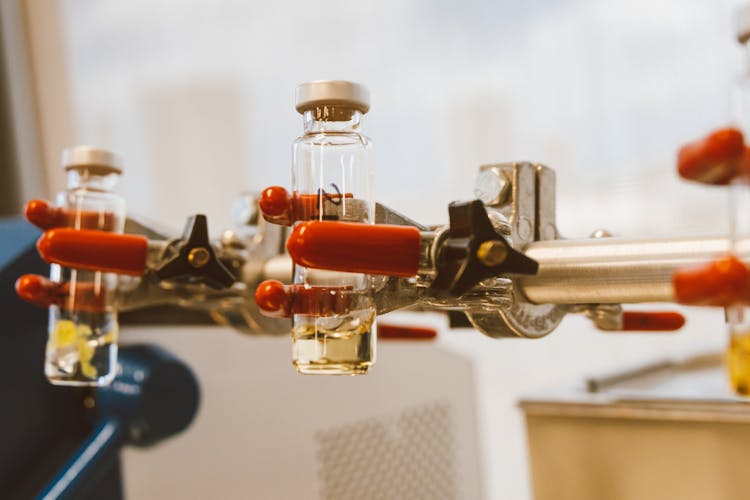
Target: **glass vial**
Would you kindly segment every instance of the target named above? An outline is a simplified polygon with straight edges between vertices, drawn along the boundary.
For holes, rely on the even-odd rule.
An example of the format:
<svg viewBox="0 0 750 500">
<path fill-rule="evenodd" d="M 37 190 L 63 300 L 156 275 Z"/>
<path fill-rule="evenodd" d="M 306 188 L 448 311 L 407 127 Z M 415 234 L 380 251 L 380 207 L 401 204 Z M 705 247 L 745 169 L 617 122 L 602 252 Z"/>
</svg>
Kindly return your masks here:
<svg viewBox="0 0 750 500">
<path fill-rule="evenodd" d="M 739 395 L 750 396 L 750 308 L 742 304 L 735 304 L 726 308 L 725 313 L 729 337 L 729 345 L 726 358 L 729 377 L 732 389 Z M 750 240 L 750 180 L 746 177 L 740 177 L 732 181 L 729 194 L 729 216 L 730 224 L 729 231 L 730 253 L 738 258 L 749 255 L 747 245 Z M 743 262 L 747 267 L 750 263 L 745 259 Z"/>
<path fill-rule="evenodd" d="M 312 220 L 374 223 L 373 170 L 373 144 L 360 130 L 362 116 L 369 110 L 369 93 L 363 85 L 345 81 L 315 81 L 300 85 L 296 90 L 296 110 L 303 115 L 304 132 L 293 144 L 292 184 L 295 210 L 295 223 Z M 317 270 L 294 265 L 294 283 L 304 287 L 305 305 L 304 314 L 293 315 L 293 364 L 301 374 L 365 374 L 375 361 L 376 332 L 372 280 L 368 275 Z"/>
<path fill-rule="evenodd" d="M 98 386 L 109 384 L 116 375 L 118 323 L 114 302 L 117 280 L 116 274 L 66 268 L 53 264 L 51 268 L 51 279 L 62 284 L 67 293 L 59 303 L 50 307 L 45 366 L 46 377 L 55 385 Z M 78 229 L 89 229 L 122 233 L 125 221 L 125 204 L 123 199 L 113 192 L 122 171 L 117 157 L 109 151 L 83 146 L 64 150 L 61 163 L 67 172 L 67 189 L 58 194 L 56 201 L 67 227 Z"/>
<path fill-rule="evenodd" d="M 733 390 L 739 395 L 750 396 L 750 308 L 739 304 L 728 307 L 725 312 L 729 336 L 729 343 L 726 359 L 729 378 Z M 733 180 L 729 194 L 729 230 L 730 252 L 738 258 L 747 254 L 748 248 L 744 248 L 750 236 L 750 178 L 742 177 Z M 733 84 L 731 92 L 731 108 L 734 122 L 745 135 L 746 141 L 750 136 L 750 63 L 746 63 L 745 71 Z M 746 57 L 750 62 L 750 5 L 745 5 L 736 14 L 737 41 L 744 46 Z M 750 265 L 750 262 L 744 261 L 744 265 Z"/>
</svg>

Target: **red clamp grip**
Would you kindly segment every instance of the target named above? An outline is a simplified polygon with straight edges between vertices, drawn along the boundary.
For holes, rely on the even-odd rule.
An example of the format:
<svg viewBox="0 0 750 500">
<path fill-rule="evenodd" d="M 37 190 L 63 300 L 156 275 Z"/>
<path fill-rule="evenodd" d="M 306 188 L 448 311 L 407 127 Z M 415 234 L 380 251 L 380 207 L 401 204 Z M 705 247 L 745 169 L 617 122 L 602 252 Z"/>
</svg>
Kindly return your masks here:
<svg viewBox="0 0 750 500">
<path fill-rule="evenodd" d="M 45 200 L 31 200 L 25 204 L 24 215 L 27 220 L 36 226 L 44 230 L 59 227 L 63 227 L 67 225 L 67 219 L 63 209 L 49 205 Z"/>
<path fill-rule="evenodd" d="M 342 199 L 353 199 L 353 193 L 327 193 L 322 191 L 316 194 L 303 194 L 295 193 L 291 195 L 285 188 L 278 186 L 271 186 L 262 191 L 259 201 L 259 206 L 265 220 L 271 223 L 288 226 L 298 221 L 318 220 L 323 218 L 329 210 L 334 210 L 341 205 Z"/>
<path fill-rule="evenodd" d="M 337 271 L 409 277 L 416 275 L 418 270 L 421 241 L 420 231 L 416 228 L 408 226 L 385 225 L 324 221 L 311 221 L 301 223 L 295 227 L 287 242 L 287 250 L 296 264 L 312 268 Z"/>
<path fill-rule="evenodd" d="M 45 232 L 37 242 L 37 249 L 44 260 L 49 263 L 59 264 L 65 267 L 130 275 L 141 275 L 145 271 L 148 246 L 148 240 L 144 237 L 136 235 L 120 234 L 103 231 L 87 230 L 78 230 L 66 228 L 57 228 Z"/>
<path fill-rule="evenodd" d="M 39 306 L 46 307 L 59 304 L 65 293 L 61 289 L 63 285 L 52 281 L 42 276 L 29 274 L 19 277 L 15 284 L 16 293 L 23 299 L 31 303 Z"/>
<path fill-rule="evenodd" d="M 395 325 L 379 323 L 377 329 L 377 335 L 379 340 L 434 340 L 437 336 L 437 331 L 433 328 L 410 326 Z"/>
<path fill-rule="evenodd" d="M 679 175 L 683 178 L 708 184 L 725 185 L 739 175 L 750 173 L 750 154 L 744 143 L 744 138 L 742 132 L 735 128 L 724 128 L 713 132 L 703 139 L 689 143 L 680 149 L 678 155 L 677 167 Z"/>
<path fill-rule="evenodd" d="M 291 308 L 292 296 L 288 286 L 277 280 L 267 280 L 259 284 L 255 292 L 255 300 L 261 312 L 265 315 L 271 317 L 291 317 Z"/>
<path fill-rule="evenodd" d="M 294 285 L 286 285 L 276 280 L 266 280 L 256 288 L 255 297 L 256 304 L 264 315 L 272 317 L 290 317 L 294 314 L 300 314 L 318 317 L 348 314 L 352 299 L 350 287 L 314 286 Z"/>
<path fill-rule="evenodd" d="M 293 221 L 293 205 L 291 197 L 285 188 L 278 186 L 271 186 L 262 191 L 259 201 L 259 205 L 264 219 L 269 222 L 281 225 L 291 225 Z"/>
<path fill-rule="evenodd" d="M 69 283 L 57 283 L 39 275 L 28 274 L 20 277 L 16 282 L 15 286 L 17 294 L 23 299 L 38 306 L 47 307 L 53 305 L 63 308 L 74 309 L 78 311 L 101 312 L 107 308 L 107 288 L 92 282 L 76 282 L 75 287 L 71 287 Z M 70 294 L 73 289 L 73 295 Z"/>
<path fill-rule="evenodd" d="M 739 303 L 750 303 L 750 271 L 747 266 L 732 254 L 700 267 L 678 270 L 673 276 L 673 287 L 676 302 L 687 305 L 720 306 L 725 307 Z"/>
<path fill-rule="evenodd" d="M 631 311 L 625 311 L 622 315 L 622 331 L 641 331 L 662 332 L 679 330 L 685 323 L 685 317 L 681 314 L 677 312 L 665 311 L 649 311 L 645 312 Z"/>
<path fill-rule="evenodd" d="M 300 285 L 285 285 L 276 280 L 268 280 L 261 283 L 256 289 L 255 298 L 257 304 L 263 314 L 272 317 L 289 317 L 293 314 L 300 314 L 320 316 L 328 316 L 348 313 L 347 289 L 343 287 L 307 287 Z M 433 328 L 378 324 L 378 338 L 385 340 L 431 340 L 437 337 L 437 332 Z"/>
<path fill-rule="evenodd" d="M 27 202 L 24 209 L 24 215 L 27 220 L 36 226 L 44 230 L 62 227 L 69 227 L 79 229 L 96 229 L 106 231 L 114 230 L 115 222 L 114 214 L 110 212 L 100 212 L 73 210 L 69 210 L 54 206 L 45 201 L 36 199 Z"/>
</svg>

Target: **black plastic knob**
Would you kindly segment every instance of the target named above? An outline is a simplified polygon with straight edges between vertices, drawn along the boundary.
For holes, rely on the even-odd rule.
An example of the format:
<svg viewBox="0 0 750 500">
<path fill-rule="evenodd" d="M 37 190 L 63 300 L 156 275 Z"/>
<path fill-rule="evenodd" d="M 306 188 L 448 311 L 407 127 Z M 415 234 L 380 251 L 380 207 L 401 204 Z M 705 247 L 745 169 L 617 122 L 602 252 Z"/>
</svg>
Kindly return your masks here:
<svg viewBox="0 0 750 500">
<path fill-rule="evenodd" d="M 448 235 L 439 248 L 436 264 L 437 272 L 432 288 L 449 292 L 452 296 L 460 296 L 475 286 L 483 280 L 503 274 L 536 274 L 538 267 L 537 262 L 511 247 L 504 237 L 496 232 L 481 201 L 475 200 L 469 202 L 454 202 L 449 205 L 450 225 Z"/>
<path fill-rule="evenodd" d="M 209 239 L 206 215 L 198 214 L 189 218 L 185 227 L 182 238 L 176 244 L 177 254 L 161 266 L 156 272 L 158 279 L 185 279 L 189 281 L 196 281 L 204 283 L 210 287 L 218 289 L 230 287 L 235 282 L 235 277 L 217 258 Z"/>
</svg>

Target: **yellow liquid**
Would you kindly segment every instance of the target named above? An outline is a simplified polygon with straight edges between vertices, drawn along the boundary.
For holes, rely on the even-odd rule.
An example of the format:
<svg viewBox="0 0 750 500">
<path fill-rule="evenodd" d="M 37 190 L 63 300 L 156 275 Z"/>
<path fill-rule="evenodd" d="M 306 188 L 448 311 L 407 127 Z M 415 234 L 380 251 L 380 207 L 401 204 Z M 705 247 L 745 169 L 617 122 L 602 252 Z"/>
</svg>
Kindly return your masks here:
<svg viewBox="0 0 750 500">
<path fill-rule="evenodd" d="M 355 375 L 365 374 L 375 361 L 375 346 L 374 309 L 351 311 L 347 316 L 316 317 L 297 315 L 294 319 L 295 324 L 292 331 L 293 345 L 293 364 L 299 373 L 306 374 Z"/>
<path fill-rule="evenodd" d="M 730 337 L 730 345 L 728 350 L 726 359 L 729 376 L 732 387 L 737 394 L 745 396 L 750 395 L 750 331 L 745 331 L 741 332 L 733 332 Z"/>
</svg>

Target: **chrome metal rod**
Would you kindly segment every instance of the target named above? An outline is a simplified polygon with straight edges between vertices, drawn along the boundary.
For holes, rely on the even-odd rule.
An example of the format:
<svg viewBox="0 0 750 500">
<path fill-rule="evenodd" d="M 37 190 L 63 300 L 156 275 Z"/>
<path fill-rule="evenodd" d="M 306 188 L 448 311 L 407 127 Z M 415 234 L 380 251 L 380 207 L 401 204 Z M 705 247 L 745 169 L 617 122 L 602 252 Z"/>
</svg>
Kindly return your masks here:
<svg viewBox="0 0 750 500">
<path fill-rule="evenodd" d="M 541 304 L 596 304 L 652 302 L 674 302 L 671 280 L 673 273 L 680 268 L 702 264 L 726 253 L 730 247 L 727 238 L 635 239 L 607 238 L 584 240 L 557 240 L 531 243 L 525 250 L 527 255 L 540 263 L 538 275 L 520 277 L 520 285 L 528 300 Z M 739 252 L 747 259 L 750 248 L 750 241 L 742 241 L 738 247 Z"/>
</svg>

